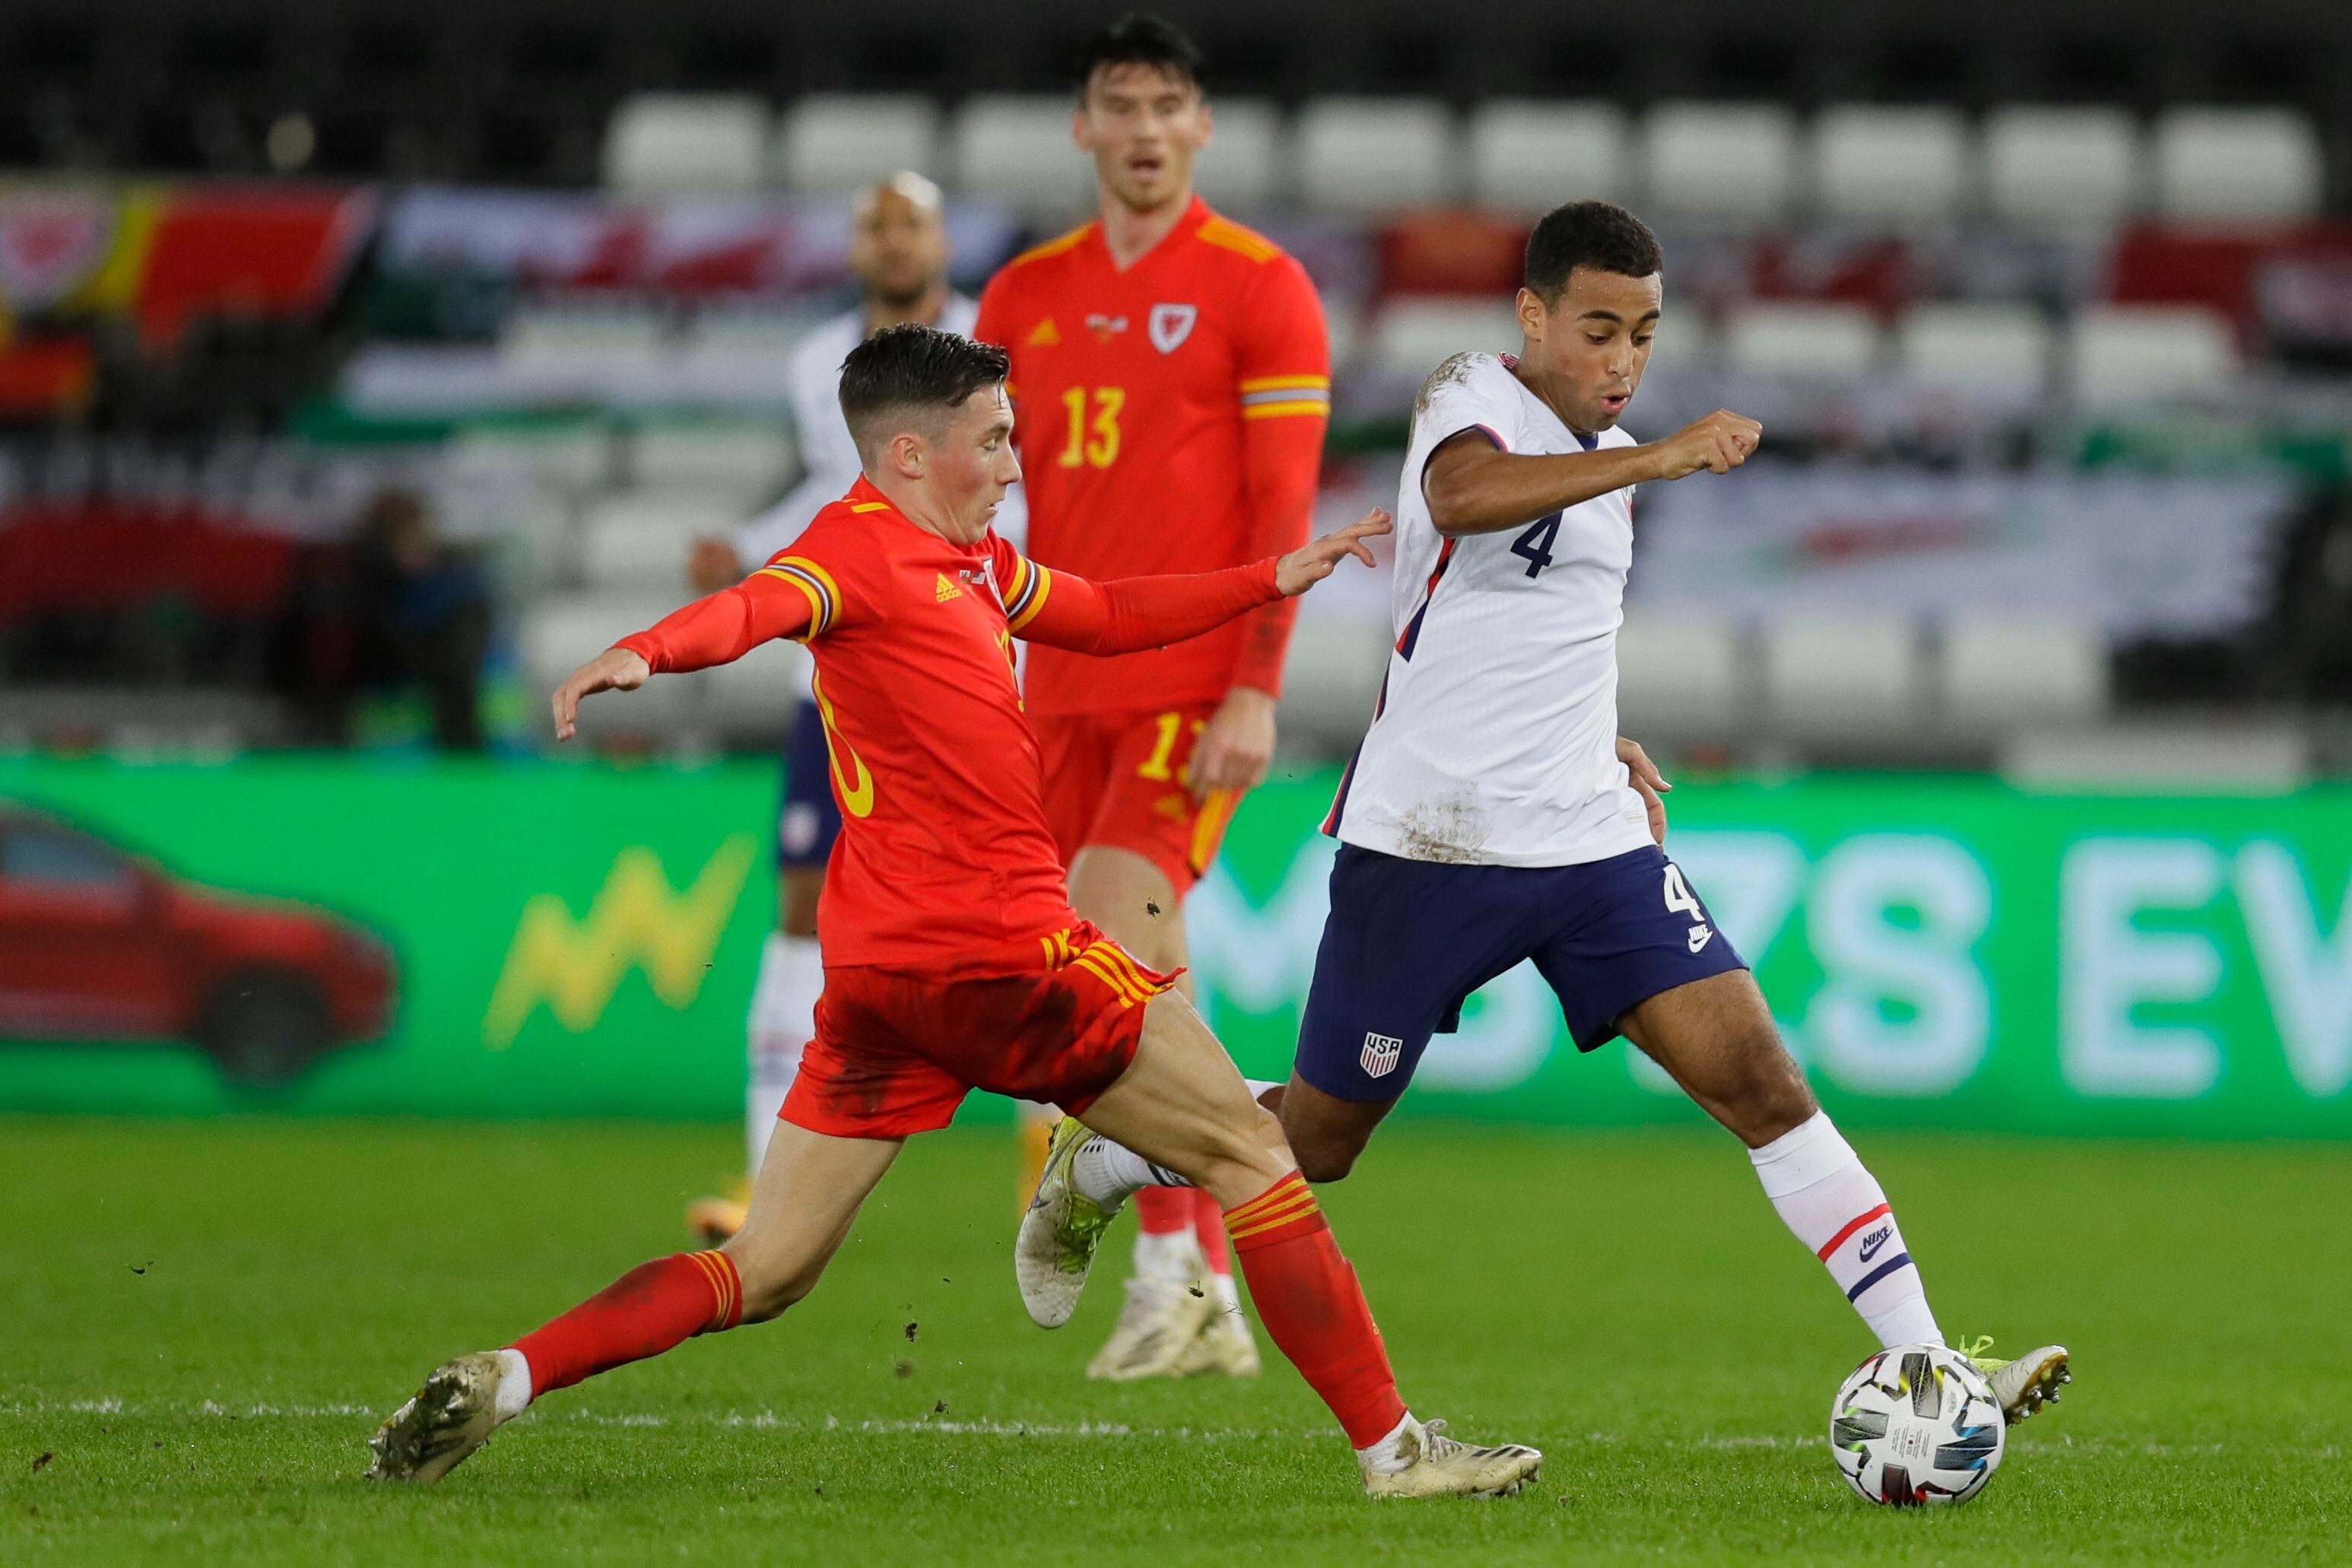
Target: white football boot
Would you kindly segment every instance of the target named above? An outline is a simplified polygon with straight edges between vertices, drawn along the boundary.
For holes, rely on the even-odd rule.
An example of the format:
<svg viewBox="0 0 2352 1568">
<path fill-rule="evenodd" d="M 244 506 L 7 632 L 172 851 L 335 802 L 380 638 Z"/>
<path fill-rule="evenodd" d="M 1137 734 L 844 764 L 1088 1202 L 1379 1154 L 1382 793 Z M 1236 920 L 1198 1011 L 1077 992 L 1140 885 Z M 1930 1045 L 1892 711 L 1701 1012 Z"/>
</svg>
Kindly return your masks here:
<svg viewBox="0 0 2352 1568">
<path fill-rule="evenodd" d="M 467 1354 L 443 1363 L 430 1374 L 421 1389 L 383 1423 L 370 1442 L 374 1457 L 364 1475 L 369 1479 L 431 1482 L 438 1479 L 485 1444 L 499 1422 L 497 1394 L 505 1371 L 499 1352 Z"/>
<path fill-rule="evenodd" d="M 1114 1331 L 1086 1369 L 1090 1380 L 1131 1381 L 1158 1377 L 1181 1377 L 1196 1369 L 1187 1366 L 1188 1357 L 1213 1319 L 1223 1314 L 1218 1304 L 1200 1281 L 1136 1277 L 1126 1281 L 1127 1300 Z"/>
<path fill-rule="evenodd" d="M 1514 1495 L 1539 1477 L 1542 1456 L 1538 1450 L 1523 1445 L 1473 1447 L 1445 1436 L 1444 1419 L 1417 1423 L 1409 1416 L 1395 1442 L 1407 1462 L 1398 1470 L 1376 1469 L 1365 1454 L 1358 1454 L 1366 1494 L 1373 1498 L 1412 1498 L 1453 1495 L 1488 1497 Z"/>
<path fill-rule="evenodd" d="M 1262 1372 L 1260 1354 L 1244 1312 L 1218 1301 L 1200 1331 L 1180 1358 L 1173 1375 L 1182 1376 L 1213 1373 L 1239 1377 L 1255 1377 Z"/>
<path fill-rule="evenodd" d="M 2038 1412 L 2045 1403 L 2055 1404 L 2063 1385 L 2071 1383 L 2070 1355 L 2064 1345 L 2044 1345 L 2011 1361 L 1987 1355 L 1994 1342 L 1989 1335 L 1956 1347 L 1985 1377 L 2010 1426 L 2020 1424 Z"/>
<path fill-rule="evenodd" d="M 1080 1149 L 1096 1136 L 1075 1119 L 1065 1117 L 1054 1131 L 1035 1192 L 1020 1223 L 1015 1249 L 1016 1279 L 1022 1299 L 1034 1321 L 1047 1329 L 1061 1327 L 1074 1312 L 1103 1236 L 1118 1208 L 1106 1209 L 1075 1190 L 1071 1181 L 1071 1164 Z"/>
</svg>

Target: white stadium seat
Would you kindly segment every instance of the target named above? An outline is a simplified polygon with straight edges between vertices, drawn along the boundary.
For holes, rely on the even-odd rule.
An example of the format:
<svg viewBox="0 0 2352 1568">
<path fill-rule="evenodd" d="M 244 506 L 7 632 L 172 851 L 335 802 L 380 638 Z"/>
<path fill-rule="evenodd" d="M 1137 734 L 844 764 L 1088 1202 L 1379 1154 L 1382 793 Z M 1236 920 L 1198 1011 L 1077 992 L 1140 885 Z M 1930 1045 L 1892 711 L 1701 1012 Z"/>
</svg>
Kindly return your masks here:
<svg viewBox="0 0 2352 1568">
<path fill-rule="evenodd" d="M 466 431 L 454 437 L 448 456 L 452 465 L 494 468 L 509 468 L 529 473 L 537 483 L 554 492 L 578 495 L 602 487 L 611 481 L 614 467 L 614 443 L 610 428 L 599 421 Z"/>
<path fill-rule="evenodd" d="M 1276 104 L 1265 100 L 1219 98 L 1213 105 L 1213 135 L 1195 166 L 1195 183 L 1203 195 L 1217 206 L 1239 211 L 1265 205 L 1279 194 L 1286 168 L 1280 111 Z"/>
<path fill-rule="evenodd" d="M 782 742 L 791 708 L 805 689 L 804 662 L 811 657 L 803 647 L 786 639 L 774 639 L 754 647 L 741 658 L 708 670 L 708 711 L 713 726 L 732 735 L 765 739 L 771 751 Z"/>
<path fill-rule="evenodd" d="M 651 365 L 665 351 L 668 329 L 662 314 L 650 308 L 632 305 L 532 307 L 518 309 L 508 315 L 501 331 L 497 352 L 509 365 L 542 368 L 642 368 Z"/>
<path fill-rule="evenodd" d="M 1750 662 L 1743 657 L 1738 626 L 1710 612 L 1652 608 L 1637 602 L 1627 605 L 1617 639 L 1618 701 L 1623 730 L 1631 733 L 1669 735 L 1677 739 L 1718 738 L 1739 728 L 1752 708 L 1747 685 Z"/>
<path fill-rule="evenodd" d="M 1922 384 L 1960 390 L 2007 391 L 2027 399 L 2039 395 L 2048 383 L 2055 342 L 2050 326 L 2039 309 L 2021 303 L 1934 301 L 1916 305 L 1905 313 L 1895 331 L 1896 359 L 1906 378 Z"/>
<path fill-rule="evenodd" d="M 1375 368 L 1392 376 L 1422 381 L 1454 354 L 1465 352 L 1517 352 L 1524 340 L 1510 300 L 1403 299 L 1392 300 L 1382 310 L 1373 328 L 1370 358 Z"/>
<path fill-rule="evenodd" d="M 1454 198 L 1455 129 L 1454 112 L 1439 100 L 1420 99 L 1328 98 L 1311 100 L 1300 110 L 1297 130 L 1297 160 L 1302 196 L 1309 205 L 1329 211 L 1364 214 L 1444 204 Z"/>
<path fill-rule="evenodd" d="M 1863 306 L 1843 302 L 1759 301 L 1733 307 L 1725 321 L 1724 345 L 1727 365 L 1740 374 L 1795 381 L 1855 380 L 1871 373 L 1881 355 L 1882 334 L 1875 316 Z"/>
<path fill-rule="evenodd" d="M 1470 115 L 1467 137 L 1470 185 L 1473 197 L 1483 205 L 1539 214 L 1569 201 L 1582 199 L 1614 199 L 1625 193 L 1626 127 L 1622 110 L 1607 102 L 1555 102 L 1497 100 L 1481 103 Z"/>
<path fill-rule="evenodd" d="M 1942 642 L 1942 719 L 1959 725 L 1986 729 L 2062 726 L 2094 721 L 2103 715 L 2108 696 L 2108 667 L 2105 645 L 2095 626 L 2084 621 L 2018 616 L 1993 612 L 1957 615 L 1946 624 Z"/>
<path fill-rule="evenodd" d="M 1833 218 L 1938 220 L 1957 217 L 1968 195 L 1969 132 L 1960 113 L 1948 108 L 1835 105 L 1823 110 L 1814 129 L 1815 195 L 1820 208 Z"/>
<path fill-rule="evenodd" d="M 738 499 L 746 508 L 758 505 L 782 486 L 793 471 L 796 456 L 791 439 L 781 426 L 757 424 L 696 423 L 692 424 L 649 424 L 639 428 L 632 444 L 630 468 L 635 485 L 646 489 L 697 490 Z"/>
<path fill-rule="evenodd" d="M 2108 225 L 2129 214 L 2140 202 L 2143 181 L 2141 137 L 2128 112 L 2119 108 L 2009 106 L 1991 110 L 1985 125 L 1985 168 L 1988 205 L 1992 216 L 2004 221 L 2084 228 Z"/>
<path fill-rule="evenodd" d="M 1923 662 L 1915 626 L 1906 618 L 1853 614 L 1834 616 L 1793 615 L 1767 627 L 1762 662 L 1768 718 L 1776 733 L 1860 741 L 1917 727 L 1924 696 Z"/>
<path fill-rule="evenodd" d="M 2325 169 L 2317 140 L 2308 119 L 2290 110 L 2181 107 L 2168 110 L 2158 121 L 2154 140 L 2158 211 L 2168 218 L 2190 221 L 2291 220 L 2309 216 L 2320 207 Z"/>
<path fill-rule="evenodd" d="M 604 498 L 587 506 L 580 530 L 583 567 L 588 583 L 599 588 L 659 588 L 686 593 L 685 566 L 689 547 L 698 537 L 727 534 L 747 516 L 745 509 L 727 498 L 698 490 L 641 490 Z"/>
<path fill-rule="evenodd" d="M 1665 103 L 1654 108 L 1643 119 L 1641 134 L 1647 202 L 1663 210 L 1685 216 L 1756 222 L 1774 221 L 1787 212 L 1794 189 L 1796 132 L 1791 112 L 1778 104 Z"/>
<path fill-rule="evenodd" d="M 940 111 L 929 98 L 920 94 L 822 95 L 804 97 L 782 114 L 767 155 L 768 183 L 810 195 L 842 195 L 906 169 L 935 177 L 939 171 Z"/>
<path fill-rule="evenodd" d="M 2209 309 L 2191 306 L 2102 305 L 2084 308 L 2074 319 L 2070 335 L 2070 369 L 2076 395 L 2088 404 L 2108 405 L 2226 388 L 2242 370 L 2234 334 L 2226 320 Z"/>
<path fill-rule="evenodd" d="M 659 195 L 686 193 L 734 193 L 753 190 L 759 184 L 769 118 L 764 102 L 750 95 L 639 93 L 623 102 L 609 121 L 604 153 L 604 184 L 610 189 L 625 195 Z"/>
<path fill-rule="evenodd" d="M 1076 148 L 1072 137 L 1073 101 L 1066 96 L 982 95 L 968 100 L 954 121 L 955 166 L 958 187 L 968 194 L 1006 201 L 1032 213 L 1055 216 L 1077 213 L 1093 204 L 1094 180 L 1092 163 Z"/>
<path fill-rule="evenodd" d="M 530 607 L 523 619 L 520 639 L 526 670 L 534 689 L 530 708 L 543 721 L 545 696 L 572 671 L 625 636 L 651 626 L 689 599 L 683 585 L 672 592 L 593 593 L 544 599 Z M 602 695 L 582 705 L 580 725 L 583 737 L 593 740 L 603 734 L 640 734 L 671 729 L 691 719 L 704 697 L 705 676 L 687 674 L 653 679 L 635 692 Z"/>
</svg>

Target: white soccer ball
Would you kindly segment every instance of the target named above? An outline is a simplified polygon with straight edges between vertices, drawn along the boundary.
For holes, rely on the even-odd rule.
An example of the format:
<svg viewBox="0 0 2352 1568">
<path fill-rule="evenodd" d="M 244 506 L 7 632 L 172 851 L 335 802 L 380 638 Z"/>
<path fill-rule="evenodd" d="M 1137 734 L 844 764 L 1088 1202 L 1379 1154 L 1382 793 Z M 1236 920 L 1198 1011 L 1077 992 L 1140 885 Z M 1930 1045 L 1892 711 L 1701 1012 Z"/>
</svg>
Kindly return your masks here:
<svg viewBox="0 0 2352 1568">
<path fill-rule="evenodd" d="M 1902 1506 L 1963 1502 L 1981 1491 L 2003 1457 L 2005 1428 L 2002 1412 L 1985 1378 L 1969 1361 L 1947 1347 L 1903 1345 L 1873 1355 L 1854 1369 L 1840 1387 L 1832 1411 L 1831 1443 L 1840 1471 L 1858 1493 L 1874 1502 Z"/>
</svg>

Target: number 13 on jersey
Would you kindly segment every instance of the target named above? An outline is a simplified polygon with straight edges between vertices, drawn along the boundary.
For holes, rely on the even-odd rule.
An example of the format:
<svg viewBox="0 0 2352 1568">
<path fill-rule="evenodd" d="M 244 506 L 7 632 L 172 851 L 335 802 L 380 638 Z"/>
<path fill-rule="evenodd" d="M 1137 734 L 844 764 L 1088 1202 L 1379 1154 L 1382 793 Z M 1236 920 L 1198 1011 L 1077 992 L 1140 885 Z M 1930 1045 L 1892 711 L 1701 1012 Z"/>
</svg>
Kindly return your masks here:
<svg viewBox="0 0 2352 1568">
<path fill-rule="evenodd" d="M 1085 466 L 1106 468 L 1117 460 L 1120 444 L 1119 418 L 1126 394 L 1121 387 L 1070 388 L 1063 391 L 1062 397 L 1068 417 L 1066 442 L 1056 461 L 1065 468 Z"/>
</svg>

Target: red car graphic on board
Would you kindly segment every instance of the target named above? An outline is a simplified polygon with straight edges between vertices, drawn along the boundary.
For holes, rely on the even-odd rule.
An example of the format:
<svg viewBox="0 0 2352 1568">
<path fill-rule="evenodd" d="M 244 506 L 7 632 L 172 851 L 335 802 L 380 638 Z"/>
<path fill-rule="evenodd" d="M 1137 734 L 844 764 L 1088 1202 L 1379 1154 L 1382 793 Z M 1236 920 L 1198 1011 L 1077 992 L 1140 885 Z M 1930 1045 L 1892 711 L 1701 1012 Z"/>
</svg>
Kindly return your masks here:
<svg viewBox="0 0 2352 1568">
<path fill-rule="evenodd" d="M 395 955 L 381 938 L 344 917 L 314 907 L 194 884 L 89 832 L 11 802 L 0 801 L 0 1040 L 181 1041 L 199 1046 L 233 1082 L 263 1086 L 287 1083 L 331 1048 L 381 1038 L 390 1028 L 398 987 Z"/>
</svg>

